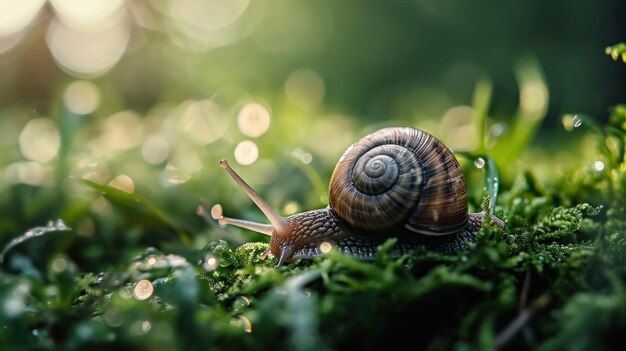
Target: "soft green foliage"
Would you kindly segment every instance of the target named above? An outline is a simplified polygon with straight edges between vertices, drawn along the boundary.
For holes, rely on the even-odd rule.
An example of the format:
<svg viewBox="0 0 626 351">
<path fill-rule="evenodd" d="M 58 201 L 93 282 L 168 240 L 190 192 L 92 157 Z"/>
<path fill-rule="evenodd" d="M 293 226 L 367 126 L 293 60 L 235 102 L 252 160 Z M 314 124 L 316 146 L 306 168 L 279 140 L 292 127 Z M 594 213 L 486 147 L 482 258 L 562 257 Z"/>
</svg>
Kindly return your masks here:
<svg viewBox="0 0 626 351">
<path fill-rule="evenodd" d="M 616 61 L 621 58 L 621 59 L 625 64 L 626 62 L 626 43 L 621 43 L 610 46 L 608 46 L 605 50 L 606 55 L 610 55 L 612 59 Z"/>
<path fill-rule="evenodd" d="M 618 349 L 622 346 L 618 338 L 626 327 L 626 297 L 623 280 L 613 275 L 608 275 L 612 282 L 609 291 L 587 292 L 582 292 L 572 296 L 561 310 L 556 313 L 556 318 L 560 326 L 558 333 L 544 344 L 541 349 L 548 350 L 575 349 Z"/>
</svg>

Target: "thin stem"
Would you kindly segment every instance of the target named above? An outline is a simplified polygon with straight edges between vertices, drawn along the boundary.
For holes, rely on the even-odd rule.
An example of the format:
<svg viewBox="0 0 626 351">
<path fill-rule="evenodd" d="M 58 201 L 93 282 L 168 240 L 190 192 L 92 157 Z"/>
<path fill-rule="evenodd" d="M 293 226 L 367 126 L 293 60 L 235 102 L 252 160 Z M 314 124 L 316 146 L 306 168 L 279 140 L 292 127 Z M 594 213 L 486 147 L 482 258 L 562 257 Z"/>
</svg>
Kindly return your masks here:
<svg viewBox="0 0 626 351">
<path fill-rule="evenodd" d="M 266 216 L 272 224 L 277 234 L 284 234 L 288 232 L 289 225 L 286 219 L 280 215 L 272 208 L 248 185 L 228 164 L 226 160 L 220 160 L 219 166 L 226 170 L 240 188 L 242 188 L 249 197 Z"/>
<path fill-rule="evenodd" d="M 477 83 L 474 92 L 473 101 L 474 115 L 473 117 L 474 123 L 477 129 L 476 132 L 478 144 L 477 147 L 476 152 L 481 153 L 485 152 L 486 148 L 487 117 L 487 116 L 492 94 L 492 84 L 489 80 L 482 78 Z"/>
<path fill-rule="evenodd" d="M 500 333 L 496 338 L 496 348 L 501 349 L 525 326 L 526 326 L 536 312 L 546 307 L 550 303 L 551 299 L 549 295 L 545 294 L 537 299 L 533 305 L 520 311 L 515 319 L 512 320 Z"/>
<path fill-rule="evenodd" d="M 518 312 L 519 312 L 523 311 L 526 307 L 529 294 L 530 290 L 530 280 L 531 276 L 530 274 L 530 270 L 526 271 L 525 279 L 523 285 L 518 308 Z"/>
<path fill-rule="evenodd" d="M 496 203 L 498 195 L 499 187 L 499 176 L 496 164 L 493 158 L 487 155 L 481 156 L 487 161 L 487 168 L 486 181 L 487 191 L 490 198 L 490 214 L 495 216 L 495 211 Z"/>
</svg>

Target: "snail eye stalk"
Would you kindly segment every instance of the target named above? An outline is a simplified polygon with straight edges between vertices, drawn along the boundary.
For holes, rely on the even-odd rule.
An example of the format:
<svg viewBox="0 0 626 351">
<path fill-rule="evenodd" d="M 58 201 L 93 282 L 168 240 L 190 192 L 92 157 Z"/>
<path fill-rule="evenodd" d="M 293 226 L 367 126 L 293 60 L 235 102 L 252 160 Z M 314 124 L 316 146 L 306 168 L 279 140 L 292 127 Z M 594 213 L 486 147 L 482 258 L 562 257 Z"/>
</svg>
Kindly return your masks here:
<svg viewBox="0 0 626 351">
<path fill-rule="evenodd" d="M 286 235 L 289 231 L 289 225 L 287 219 L 283 217 L 276 211 L 272 208 L 231 168 L 226 160 L 221 160 L 219 164 L 221 168 L 225 169 L 238 186 L 242 189 L 264 214 L 272 225 L 261 224 L 245 220 L 230 218 L 222 216 L 221 206 L 216 210 L 217 204 L 212 210 L 212 214 L 213 218 L 218 220 L 222 224 L 229 224 L 252 230 L 264 234 L 270 235 L 274 234 L 281 235 Z"/>
<path fill-rule="evenodd" d="M 221 225 L 231 225 L 250 230 L 259 233 L 271 236 L 274 229 L 272 225 L 253 222 L 251 221 L 233 218 L 223 216 L 222 208 L 220 204 L 217 204 L 212 207 L 211 211 L 211 215 L 213 219 L 217 220 Z"/>
</svg>

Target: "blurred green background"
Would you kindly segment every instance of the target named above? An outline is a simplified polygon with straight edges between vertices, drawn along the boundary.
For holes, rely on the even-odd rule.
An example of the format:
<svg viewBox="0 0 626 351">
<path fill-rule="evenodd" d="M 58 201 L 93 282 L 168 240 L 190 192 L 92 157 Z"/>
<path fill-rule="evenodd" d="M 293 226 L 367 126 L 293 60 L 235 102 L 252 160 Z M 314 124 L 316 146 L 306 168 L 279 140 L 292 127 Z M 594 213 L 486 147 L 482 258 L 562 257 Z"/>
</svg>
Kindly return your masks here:
<svg viewBox="0 0 626 351">
<path fill-rule="evenodd" d="M 98 262 L 121 263 L 149 245 L 179 248 L 178 237 L 192 249 L 202 248 L 209 240 L 230 235 L 195 216 L 197 204 L 223 202 L 226 214 L 264 221 L 259 213 L 216 164 L 224 157 L 272 204 L 285 214 L 326 205 L 328 179 L 342 150 L 367 132 L 389 125 L 405 125 L 426 129 L 455 149 L 491 154 L 499 165 L 504 186 L 528 168 L 547 181 L 562 179 L 569 167 L 593 157 L 593 141 L 575 129 L 580 114 L 604 124 L 609 107 L 625 100 L 626 65 L 607 59 L 603 48 L 626 38 L 623 1 L 570 2 L 520 1 L 394 1 L 178 0 L 140 1 L 6 0 L 0 3 L 0 217 L 0 245 L 33 226 L 62 217 L 76 232 L 62 239 L 46 239 L 23 248 L 31 253 L 68 251 L 83 270 L 97 269 Z M 105 184 L 124 191 L 106 199 L 79 179 Z M 473 208 L 479 205 L 482 187 L 474 188 Z M 239 241 L 260 238 L 247 233 L 229 237 Z M 121 211 L 116 196 L 124 206 L 136 200 L 137 205 Z M 118 247 L 138 247 L 119 256 Z M 476 127 L 485 121 L 484 135 Z"/>
</svg>

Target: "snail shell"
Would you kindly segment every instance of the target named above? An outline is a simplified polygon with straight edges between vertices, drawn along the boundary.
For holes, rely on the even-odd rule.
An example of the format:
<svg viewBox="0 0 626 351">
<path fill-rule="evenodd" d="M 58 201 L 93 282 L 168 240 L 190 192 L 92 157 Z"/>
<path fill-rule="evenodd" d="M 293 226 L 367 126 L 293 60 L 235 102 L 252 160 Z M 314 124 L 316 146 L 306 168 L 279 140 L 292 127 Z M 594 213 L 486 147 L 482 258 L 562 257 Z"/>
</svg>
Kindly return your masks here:
<svg viewBox="0 0 626 351">
<path fill-rule="evenodd" d="M 296 258 L 308 258 L 324 254 L 328 247 L 335 247 L 345 253 L 365 259 L 373 258 L 379 245 L 391 236 L 400 239 L 395 248 L 396 253 L 402 253 L 420 246 L 443 253 L 451 253 L 467 248 L 475 239 L 475 235 L 487 215 L 483 213 L 467 213 L 467 191 L 463 174 L 459 163 L 449 149 L 435 137 L 421 130 L 405 127 L 389 127 L 369 134 L 349 147 L 341 157 L 331 177 L 329 193 L 329 204 L 327 208 L 303 212 L 284 218 L 274 210 L 223 160 L 220 164 L 270 220 L 271 224 L 261 224 L 222 216 L 221 207 L 211 213 L 222 224 L 229 224 L 253 230 L 271 236 L 269 248 L 260 256 L 264 258 L 271 253 L 278 258 L 278 265 Z M 504 228 L 504 222 L 492 215 L 491 223 Z"/>
<path fill-rule="evenodd" d="M 339 161 L 331 178 L 329 192 L 329 201 L 332 211 L 358 231 L 374 232 L 389 231 L 396 233 L 409 231 L 425 235 L 449 235 L 466 227 L 468 218 L 467 207 L 467 192 L 464 178 L 460 165 L 450 150 L 436 138 L 426 132 L 411 128 L 394 127 L 382 129 L 366 136 L 348 148 Z"/>
</svg>

